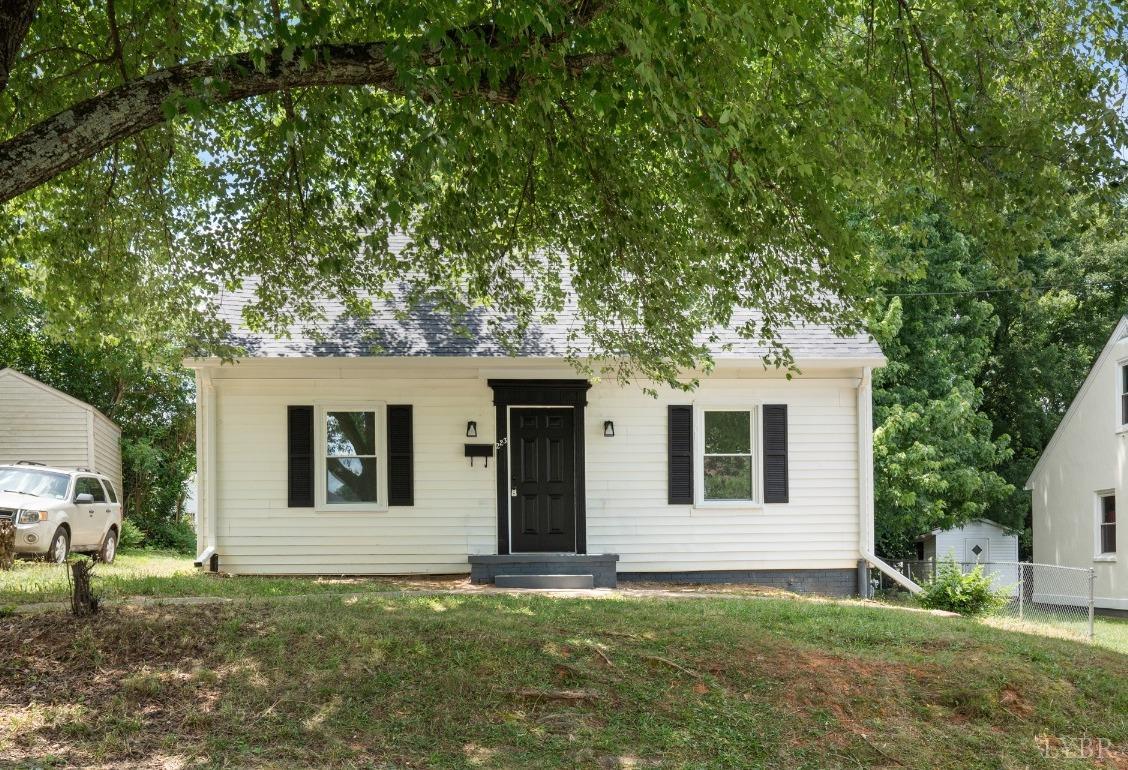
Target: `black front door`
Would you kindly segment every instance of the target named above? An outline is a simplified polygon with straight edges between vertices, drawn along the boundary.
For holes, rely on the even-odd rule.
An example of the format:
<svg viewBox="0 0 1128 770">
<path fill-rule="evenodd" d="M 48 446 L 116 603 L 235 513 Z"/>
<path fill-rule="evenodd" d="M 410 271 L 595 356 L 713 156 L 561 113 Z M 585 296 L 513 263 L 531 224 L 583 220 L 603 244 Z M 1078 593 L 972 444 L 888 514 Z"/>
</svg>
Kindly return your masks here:
<svg viewBox="0 0 1128 770">
<path fill-rule="evenodd" d="M 575 467 L 574 410 L 570 408 L 514 408 L 510 410 L 511 514 L 512 548 L 513 552 L 572 552 L 576 550 L 575 527 Z"/>
</svg>

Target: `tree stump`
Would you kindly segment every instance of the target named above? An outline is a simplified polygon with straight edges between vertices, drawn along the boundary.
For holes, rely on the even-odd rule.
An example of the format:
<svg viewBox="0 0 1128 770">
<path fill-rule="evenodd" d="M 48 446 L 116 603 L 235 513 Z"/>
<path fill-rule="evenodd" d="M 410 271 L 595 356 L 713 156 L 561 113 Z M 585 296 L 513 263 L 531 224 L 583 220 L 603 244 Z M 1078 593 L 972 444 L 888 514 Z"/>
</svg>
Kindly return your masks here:
<svg viewBox="0 0 1128 770">
<path fill-rule="evenodd" d="M 6 571 L 12 569 L 15 558 L 15 541 L 16 529 L 13 522 L 5 520 L 0 523 L 0 570 Z"/>
<path fill-rule="evenodd" d="M 85 560 L 76 560 L 69 564 L 72 581 L 72 609 L 74 616 L 83 617 L 95 614 L 99 608 L 99 600 L 92 590 L 91 579 L 93 575 L 93 563 Z"/>
</svg>

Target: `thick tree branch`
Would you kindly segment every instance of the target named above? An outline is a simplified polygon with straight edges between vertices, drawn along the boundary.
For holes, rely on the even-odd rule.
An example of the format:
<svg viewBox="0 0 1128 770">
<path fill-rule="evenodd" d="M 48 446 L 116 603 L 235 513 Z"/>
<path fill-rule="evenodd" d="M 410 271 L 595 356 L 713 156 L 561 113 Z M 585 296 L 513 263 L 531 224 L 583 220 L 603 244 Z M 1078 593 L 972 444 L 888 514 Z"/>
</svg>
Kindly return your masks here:
<svg viewBox="0 0 1128 770">
<path fill-rule="evenodd" d="M 402 91 L 396 67 L 388 60 L 384 43 L 318 45 L 312 65 L 302 65 L 303 51 L 299 50 L 287 61 L 280 48 L 266 54 L 264 68 L 257 69 L 250 53 L 184 65 L 154 72 L 87 100 L 28 129 L 0 145 L 0 203 L 10 200 L 71 168 L 109 146 L 166 120 L 165 103 L 177 96 L 203 96 L 216 103 L 228 103 L 280 90 L 316 86 L 373 86 L 393 93 Z M 510 78 L 499 88 L 479 91 L 482 97 L 498 103 L 513 103 L 520 90 L 520 79 Z M 439 52 L 424 54 L 421 64 L 425 67 L 440 66 Z"/>
<path fill-rule="evenodd" d="M 6 202 L 72 168 L 111 145 L 166 121 L 168 105 L 183 96 L 202 98 L 213 104 L 229 103 L 268 93 L 315 86 L 371 86 L 393 93 L 403 93 L 403 79 L 388 57 L 384 42 L 326 44 L 287 52 L 281 47 L 263 54 L 248 52 L 163 69 L 136 78 L 108 92 L 92 97 L 31 127 L 0 144 L 0 203 Z M 591 23 L 608 5 L 604 0 L 578 0 L 571 4 L 570 25 L 536 41 L 543 49 L 560 43 L 568 37 L 567 29 Z M 473 94 L 496 103 L 514 103 L 523 85 L 522 73 L 512 70 L 497 87 L 483 81 Z M 450 32 L 447 45 L 466 46 L 469 38 L 485 39 L 492 46 L 501 46 L 491 25 L 479 24 Z M 563 64 L 570 75 L 608 63 L 617 53 L 568 55 Z M 412 64 L 417 69 L 437 68 L 451 61 L 445 50 L 434 48 L 426 50 Z M 34 6 L 39 0 L 0 0 L 0 9 Z M 428 99 L 435 95 L 423 93 L 419 98 Z M 470 94 L 450 92 L 456 98 Z"/>
<path fill-rule="evenodd" d="M 0 0 L 0 93 L 6 89 L 10 73 L 41 0 Z"/>
</svg>

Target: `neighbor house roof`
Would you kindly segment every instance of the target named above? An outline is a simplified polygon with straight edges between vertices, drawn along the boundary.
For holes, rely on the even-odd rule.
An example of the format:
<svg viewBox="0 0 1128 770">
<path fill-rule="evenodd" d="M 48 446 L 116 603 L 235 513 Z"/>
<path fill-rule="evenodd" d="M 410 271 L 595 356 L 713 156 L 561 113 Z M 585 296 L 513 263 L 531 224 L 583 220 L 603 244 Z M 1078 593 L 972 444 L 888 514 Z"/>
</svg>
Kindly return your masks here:
<svg viewBox="0 0 1128 770">
<path fill-rule="evenodd" d="M 1094 362 L 1089 372 L 1051 438 L 1042 452 L 1036 465 L 1029 475 L 1024 487 L 1028 491 L 1033 489 L 1034 479 L 1040 473 L 1046 458 L 1051 452 L 1071 421 L 1080 403 L 1097 378 L 1097 373 L 1111 354 L 1115 346 L 1123 339 L 1128 338 L 1128 315 L 1124 315 L 1116 325 L 1106 344 Z"/>
<path fill-rule="evenodd" d="M 218 299 L 219 316 L 232 326 L 229 341 L 243 348 L 249 357 L 274 358 L 299 357 L 429 356 L 440 357 L 504 357 L 509 356 L 557 358 L 573 353 L 584 357 L 593 349 L 590 339 L 584 333 L 573 296 L 551 321 L 542 320 L 531 323 L 515 350 L 505 346 L 489 323 L 492 311 L 478 308 L 461 319 L 461 331 L 448 315 L 431 307 L 409 307 L 403 291 L 394 292 L 391 300 L 372 299 L 373 314 L 360 318 L 349 314 L 341 302 L 328 300 L 317 302 L 323 318 L 293 324 L 281 334 L 254 332 L 245 325 L 242 310 L 255 300 L 256 281 L 250 280 L 239 290 L 223 292 Z M 799 321 L 778 330 L 778 336 L 797 361 L 859 361 L 879 365 L 885 361 L 879 346 L 867 333 L 839 336 L 830 326 Z M 743 338 L 736 330 L 749 321 L 759 321 L 760 315 L 756 310 L 737 310 L 728 328 L 701 337 L 715 358 L 758 359 L 772 352 L 762 341 Z M 406 240 L 398 238 L 389 243 L 394 251 L 402 248 Z"/>
<path fill-rule="evenodd" d="M 967 524 L 978 523 L 990 526 L 999 530 L 1007 535 L 1017 536 L 1018 532 L 995 521 L 984 518 L 973 518 L 961 525 L 955 526 L 945 529 L 941 528 L 937 528 L 916 537 L 916 541 L 926 540 L 927 538 L 936 536 L 946 531 L 954 531 L 964 529 Z"/>
<path fill-rule="evenodd" d="M 0 379 L 7 378 L 35 388 L 92 413 L 102 418 L 120 432 L 119 426 L 102 412 L 92 405 L 12 368 L 0 368 Z"/>
</svg>

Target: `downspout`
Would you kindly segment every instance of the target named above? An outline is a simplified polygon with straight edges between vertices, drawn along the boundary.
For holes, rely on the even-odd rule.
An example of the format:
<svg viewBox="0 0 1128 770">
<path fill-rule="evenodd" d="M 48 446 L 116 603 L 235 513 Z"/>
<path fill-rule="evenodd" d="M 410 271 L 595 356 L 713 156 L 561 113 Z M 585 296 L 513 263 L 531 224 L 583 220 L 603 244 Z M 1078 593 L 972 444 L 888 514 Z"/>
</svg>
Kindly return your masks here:
<svg viewBox="0 0 1128 770">
<path fill-rule="evenodd" d="M 216 409 L 216 398 L 214 386 L 209 369 L 197 370 L 197 456 L 198 502 L 204 512 L 201 516 L 205 547 L 195 559 L 195 566 L 207 568 L 214 572 L 218 570 L 215 469 Z"/>
<path fill-rule="evenodd" d="M 875 567 L 912 593 L 918 593 L 922 590 L 919 585 L 875 555 L 874 524 L 873 434 L 872 371 L 872 367 L 865 367 L 857 389 L 859 492 L 859 595 L 869 598 L 870 589 L 868 582 L 869 567 Z"/>
</svg>

